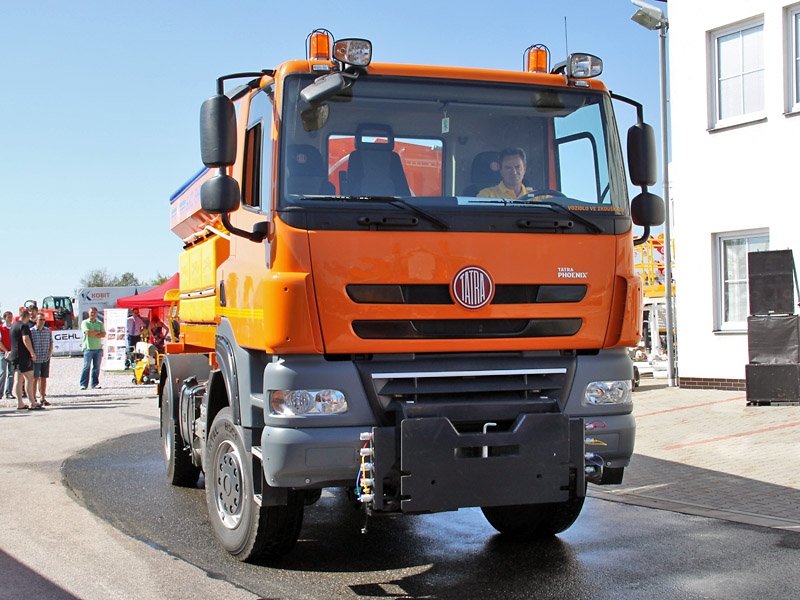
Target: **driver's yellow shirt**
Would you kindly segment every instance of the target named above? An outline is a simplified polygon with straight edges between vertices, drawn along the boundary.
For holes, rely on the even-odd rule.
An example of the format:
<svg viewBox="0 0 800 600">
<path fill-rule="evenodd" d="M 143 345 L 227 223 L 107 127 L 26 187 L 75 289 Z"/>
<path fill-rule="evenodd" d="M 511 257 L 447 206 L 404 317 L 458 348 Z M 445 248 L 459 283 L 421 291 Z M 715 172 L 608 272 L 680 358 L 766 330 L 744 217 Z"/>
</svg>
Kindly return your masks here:
<svg viewBox="0 0 800 600">
<path fill-rule="evenodd" d="M 523 198 L 533 191 L 533 189 L 528 187 L 523 186 L 523 190 L 520 195 L 516 195 L 514 191 L 504 185 L 502 181 L 494 186 L 485 188 L 479 191 L 478 197 L 491 198 L 495 198 L 518 199 Z"/>
</svg>

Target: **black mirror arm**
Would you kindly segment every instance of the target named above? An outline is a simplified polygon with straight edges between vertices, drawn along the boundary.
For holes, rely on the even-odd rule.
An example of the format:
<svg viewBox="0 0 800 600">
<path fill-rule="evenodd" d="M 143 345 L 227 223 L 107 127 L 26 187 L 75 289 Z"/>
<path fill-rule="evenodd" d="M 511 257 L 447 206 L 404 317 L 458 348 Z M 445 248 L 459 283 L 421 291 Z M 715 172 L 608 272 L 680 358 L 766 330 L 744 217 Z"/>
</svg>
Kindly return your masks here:
<svg viewBox="0 0 800 600">
<path fill-rule="evenodd" d="M 252 233 L 234 226 L 230 221 L 228 213 L 221 213 L 221 221 L 227 230 L 231 233 L 247 239 L 254 242 L 259 243 L 263 241 L 268 236 L 268 227 L 259 227 L 257 224 Z"/>
<path fill-rule="evenodd" d="M 243 72 L 230 74 L 219 77 L 216 81 L 217 93 L 220 95 L 225 95 L 224 86 L 225 81 L 232 79 L 245 78 L 254 78 L 247 87 L 255 88 L 260 80 L 262 76 L 266 75 L 270 76 L 274 76 L 275 71 L 265 69 L 261 71 Z"/>
<path fill-rule="evenodd" d="M 633 245 L 636 246 L 640 245 L 644 243 L 649 239 L 650 235 L 650 225 L 644 226 L 644 230 L 642 236 L 633 240 Z"/>
<path fill-rule="evenodd" d="M 624 96 L 617 94 L 613 92 L 609 92 L 612 99 L 620 101 L 634 107 L 637 112 L 637 124 L 644 124 L 643 108 L 642 104 L 634 100 Z"/>
</svg>

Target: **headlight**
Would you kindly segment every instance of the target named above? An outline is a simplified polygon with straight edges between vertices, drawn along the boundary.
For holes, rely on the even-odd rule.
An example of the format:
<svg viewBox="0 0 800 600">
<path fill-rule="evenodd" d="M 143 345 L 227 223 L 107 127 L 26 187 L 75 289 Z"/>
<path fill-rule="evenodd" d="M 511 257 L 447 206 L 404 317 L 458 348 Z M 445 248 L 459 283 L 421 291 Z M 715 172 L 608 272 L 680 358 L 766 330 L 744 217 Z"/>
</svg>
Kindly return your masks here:
<svg viewBox="0 0 800 600">
<path fill-rule="evenodd" d="M 597 381 L 589 383 L 586 388 L 584 398 L 582 404 L 588 406 L 615 404 L 625 404 L 631 402 L 630 382 L 626 380 L 618 380 L 614 381 Z"/>
<path fill-rule="evenodd" d="M 291 416 L 310 414 L 324 415 L 345 413 L 348 407 L 346 399 L 342 391 L 327 389 L 322 390 L 275 390 L 270 393 L 272 414 Z"/>
</svg>

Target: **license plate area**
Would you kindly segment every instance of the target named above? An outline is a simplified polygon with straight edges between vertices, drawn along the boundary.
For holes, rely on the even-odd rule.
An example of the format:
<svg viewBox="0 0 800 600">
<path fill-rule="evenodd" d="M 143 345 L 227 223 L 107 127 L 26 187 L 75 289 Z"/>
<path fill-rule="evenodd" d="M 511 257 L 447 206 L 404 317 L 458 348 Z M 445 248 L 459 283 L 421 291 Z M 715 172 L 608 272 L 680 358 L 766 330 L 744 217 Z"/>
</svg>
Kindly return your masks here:
<svg viewBox="0 0 800 600">
<path fill-rule="evenodd" d="M 446 417 L 407 418 L 400 423 L 401 511 L 412 513 L 435 512 L 475 506 L 497 506 L 567 501 L 570 496 L 570 470 L 575 467 L 575 449 L 571 455 L 570 419 L 561 413 L 521 414 L 509 432 L 459 433 Z M 576 420 L 580 436 L 580 422 Z M 582 442 L 579 456 L 582 460 Z"/>
</svg>

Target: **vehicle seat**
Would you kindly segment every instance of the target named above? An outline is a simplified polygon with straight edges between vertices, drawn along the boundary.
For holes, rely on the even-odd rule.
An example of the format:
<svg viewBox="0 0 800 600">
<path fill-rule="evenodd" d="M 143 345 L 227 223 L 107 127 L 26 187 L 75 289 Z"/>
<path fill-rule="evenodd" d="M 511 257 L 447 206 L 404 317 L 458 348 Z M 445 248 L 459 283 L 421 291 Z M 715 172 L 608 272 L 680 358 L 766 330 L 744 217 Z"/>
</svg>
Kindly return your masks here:
<svg viewBox="0 0 800 600">
<path fill-rule="evenodd" d="M 286 188 L 289 194 L 308 195 L 322 194 L 327 195 L 335 195 L 335 187 L 328 179 L 326 171 L 321 154 L 315 147 L 305 144 L 288 145 L 286 162 L 288 173 Z"/>
<path fill-rule="evenodd" d="M 358 126 L 355 137 L 355 149 L 348 157 L 347 194 L 358 196 L 410 196 L 410 191 L 406 176 L 399 156 L 394 150 L 394 136 L 392 130 L 388 125 L 363 123 Z M 364 137 L 386 138 L 386 142 L 365 142 Z"/>
<path fill-rule="evenodd" d="M 470 183 L 464 190 L 463 196 L 469 196 L 476 197 L 481 190 L 485 188 L 497 185 L 501 179 L 499 157 L 499 152 L 493 151 L 485 151 L 479 153 L 474 157 L 471 168 Z"/>
</svg>

